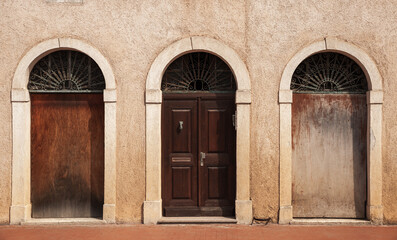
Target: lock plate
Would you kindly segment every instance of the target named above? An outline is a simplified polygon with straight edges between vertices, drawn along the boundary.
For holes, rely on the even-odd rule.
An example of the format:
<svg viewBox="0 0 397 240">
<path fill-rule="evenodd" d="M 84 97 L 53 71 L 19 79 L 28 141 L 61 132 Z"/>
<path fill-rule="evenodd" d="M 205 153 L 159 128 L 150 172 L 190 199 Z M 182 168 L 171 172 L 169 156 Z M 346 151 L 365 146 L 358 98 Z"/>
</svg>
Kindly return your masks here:
<svg viewBox="0 0 397 240">
<path fill-rule="evenodd" d="M 201 167 L 204 166 L 204 162 L 205 156 L 206 156 L 204 152 L 200 152 L 200 165 Z"/>
</svg>

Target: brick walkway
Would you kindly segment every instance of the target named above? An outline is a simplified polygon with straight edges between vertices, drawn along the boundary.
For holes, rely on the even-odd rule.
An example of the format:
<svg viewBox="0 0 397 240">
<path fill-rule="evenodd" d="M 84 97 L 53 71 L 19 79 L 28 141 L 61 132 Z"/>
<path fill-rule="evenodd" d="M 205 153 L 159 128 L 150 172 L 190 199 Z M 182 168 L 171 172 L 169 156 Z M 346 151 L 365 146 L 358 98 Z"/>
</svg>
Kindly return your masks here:
<svg viewBox="0 0 397 240">
<path fill-rule="evenodd" d="M 324 239 L 359 240 L 368 239 L 391 240 L 397 240 L 397 226 L 284 226 L 273 224 L 265 226 L 261 225 L 244 226 L 234 225 L 161 225 L 154 226 L 134 225 L 112 225 L 76 226 L 0 226 L 0 240 L 14 240 L 18 239 L 35 240 L 42 240 L 49 239 L 53 240 L 74 239 L 100 240 L 104 239 L 115 240 L 124 239 L 155 240 L 170 239 L 174 240 L 181 239 L 197 240 L 201 239 L 212 240 L 226 239 L 231 240 L 237 239 L 252 240 L 264 239 L 269 240 L 280 239 L 284 240 L 297 239 L 317 240 Z"/>
</svg>

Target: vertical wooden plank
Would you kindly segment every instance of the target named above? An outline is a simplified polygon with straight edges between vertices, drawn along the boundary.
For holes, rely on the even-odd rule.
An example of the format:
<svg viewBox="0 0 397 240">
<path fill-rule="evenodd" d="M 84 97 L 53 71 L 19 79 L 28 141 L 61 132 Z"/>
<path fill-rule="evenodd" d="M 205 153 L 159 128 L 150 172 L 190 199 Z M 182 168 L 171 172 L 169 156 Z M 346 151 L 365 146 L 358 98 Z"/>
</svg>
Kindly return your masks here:
<svg viewBox="0 0 397 240">
<path fill-rule="evenodd" d="M 367 121 L 366 96 L 358 94 L 294 94 L 292 108 L 292 165 L 293 169 L 292 190 L 293 217 L 319 217 L 342 218 L 365 218 L 366 186 L 366 129 Z"/>
<path fill-rule="evenodd" d="M 89 122 L 88 128 L 90 135 L 90 144 L 91 174 L 91 217 L 102 217 L 103 213 L 104 195 L 104 129 L 104 111 L 103 94 L 94 95 L 90 93 L 87 98 L 89 101 L 89 109 L 91 116 Z M 82 98 L 86 98 L 85 96 L 81 96 Z"/>
<path fill-rule="evenodd" d="M 102 215 L 103 195 L 103 186 L 104 136 L 104 114 L 102 94 L 31 94 L 32 105 L 31 142 L 31 159 L 32 163 L 31 172 L 32 189 L 31 193 L 32 205 L 32 217 L 98 217 Z"/>
</svg>

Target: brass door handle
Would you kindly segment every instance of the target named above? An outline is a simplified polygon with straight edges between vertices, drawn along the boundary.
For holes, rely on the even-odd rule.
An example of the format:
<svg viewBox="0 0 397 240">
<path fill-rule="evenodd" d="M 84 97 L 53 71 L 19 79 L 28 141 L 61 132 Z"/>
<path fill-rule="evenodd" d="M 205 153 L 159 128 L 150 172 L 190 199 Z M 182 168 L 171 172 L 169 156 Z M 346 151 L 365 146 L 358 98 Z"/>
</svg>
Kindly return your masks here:
<svg viewBox="0 0 397 240">
<path fill-rule="evenodd" d="M 201 167 L 204 166 L 204 162 L 205 156 L 206 156 L 204 152 L 200 152 L 200 165 Z"/>
</svg>

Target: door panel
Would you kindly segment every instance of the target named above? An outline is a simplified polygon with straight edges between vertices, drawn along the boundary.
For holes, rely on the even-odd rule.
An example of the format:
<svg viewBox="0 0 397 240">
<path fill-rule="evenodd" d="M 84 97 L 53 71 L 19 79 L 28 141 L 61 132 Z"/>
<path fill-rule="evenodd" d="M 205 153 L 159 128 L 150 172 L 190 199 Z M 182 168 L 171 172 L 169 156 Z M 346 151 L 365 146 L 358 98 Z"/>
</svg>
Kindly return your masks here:
<svg viewBox="0 0 397 240">
<path fill-rule="evenodd" d="M 226 145 L 228 141 L 227 142 L 226 126 L 224 123 L 226 122 L 226 118 L 227 112 L 223 109 L 212 109 L 208 110 L 208 153 L 216 153 L 220 152 L 221 153 L 227 151 Z M 230 122 L 231 117 L 231 115 L 229 120 Z"/>
<path fill-rule="evenodd" d="M 191 109 L 172 109 L 172 120 L 173 126 L 175 131 L 172 131 L 173 136 L 172 137 L 172 153 L 191 153 L 192 149 L 191 148 L 191 135 L 192 131 L 191 126 L 191 120 L 192 122 L 191 116 L 192 114 Z"/>
<path fill-rule="evenodd" d="M 172 197 L 174 199 L 191 199 L 192 195 L 191 194 L 191 180 L 192 176 L 191 167 L 172 167 Z"/>
<path fill-rule="evenodd" d="M 227 198 L 227 188 L 223 187 L 228 185 L 227 170 L 229 169 L 226 167 L 208 167 L 208 199 L 223 199 Z"/>
<path fill-rule="evenodd" d="M 162 197 L 164 206 L 165 214 L 171 214 L 176 211 L 172 208 L 189 207 L 197 207 L 197 132 L 193 130 L 197 129 L 197 105 L 196 101 L 178 101 L 172 100 L 163 102 L 162 129 L 162 154 L 163 158 L 162 163 Z M 181 127 L 180 122 L 183 122 Z"/>
<path fill-rule="evenodd" d="M 32 217 L 38 218 L 47 217 L 55 218 L 60 217 L 102 217 L 104 182 L 104 110 L 102 94 L 31 94 L 31 185 Z"/>
<path fill-rule="evenodd" d="M 235 111 L 234 103 L 233 99 L 227 100 L 220 99 L 216 100 L 210 100 L 202 99 L 200 106 L 200 152 L 204 152 L 206 155 L 203 166 L 199 168 L 200 188 L 200 205 L 208 207 L 220 207 L 233 206 L 235 198 L 235 131 L 232 122 L 232 116 Z"/>
<path fill-rule="evenodd" d="M 367 119 L 366 96 L 357 94 L 294 94 L 292 108 L 292 145 L 293 189 L 292 193 L 293 203 L 293 217 L 357 218 L 365 218 L 366 190 L 366 139 Z"/>
<path fill-rule="evenodd" d="M 235 185 L 235 131 L 232 125 L 232 115 L 235 111 L 234 96 L 223 97 L 201 95 L 196 97 L 190 94 L 186 96 L 176 94 L 175 96 L 167 95 L 163 102 L 162 125 L 162 153 L 163 157 L 162 168 L 162 192 L 164 215 L 169 216 L 229 215 L 234 215 Z M 206 153 L 201 167 L 200 163 L 200 152 Z M 181 130 L 181 121 L 183 122 Z"/>
</svg>

